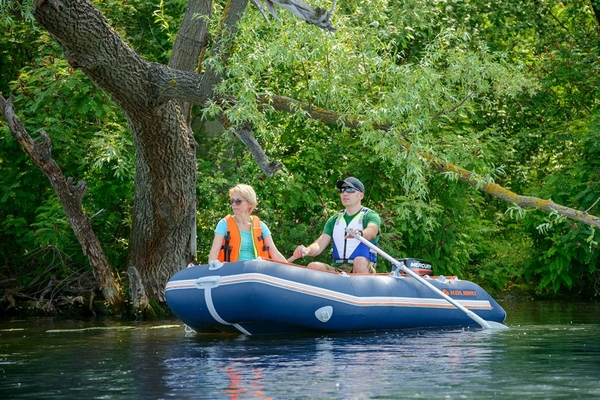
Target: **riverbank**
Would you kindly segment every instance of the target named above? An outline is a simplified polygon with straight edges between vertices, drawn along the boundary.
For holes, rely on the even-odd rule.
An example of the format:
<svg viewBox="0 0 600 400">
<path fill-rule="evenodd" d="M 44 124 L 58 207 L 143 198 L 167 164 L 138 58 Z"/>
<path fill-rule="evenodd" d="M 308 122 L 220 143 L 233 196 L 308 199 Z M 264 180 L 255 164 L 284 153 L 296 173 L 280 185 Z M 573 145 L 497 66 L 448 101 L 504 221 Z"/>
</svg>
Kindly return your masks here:
<svg viewBox="0 0 600 400">
<path fill-rule="evenodd" d="M 103 317 L 110 316 L 128 318 L 142 318 L 147 319 L 173 317 L 172 312 L 165 303 L 151 303 L 154 315 L 142 315 L 131 308 L 127 300 L 123 312 L 116 314 L 107 308 L 102 293 L 96 290 L 92 274 L 80 276 L 76 282 L 59 281 L 52 278 L 43 285 L 16 286 L 13 282 L 0 282 L 0 318 L 39 317 L 83 318 Z M 593 301 L 599 299 L 579 296 L 572 293 L 546 294 L 537 293 L 533 288 L 525 288 L 514 285 L 501 291 L 489 292 L 500 303 L 514 303 L 549 300 L 564 301 L 582 300 L 587 301 Z"/>
</svg>

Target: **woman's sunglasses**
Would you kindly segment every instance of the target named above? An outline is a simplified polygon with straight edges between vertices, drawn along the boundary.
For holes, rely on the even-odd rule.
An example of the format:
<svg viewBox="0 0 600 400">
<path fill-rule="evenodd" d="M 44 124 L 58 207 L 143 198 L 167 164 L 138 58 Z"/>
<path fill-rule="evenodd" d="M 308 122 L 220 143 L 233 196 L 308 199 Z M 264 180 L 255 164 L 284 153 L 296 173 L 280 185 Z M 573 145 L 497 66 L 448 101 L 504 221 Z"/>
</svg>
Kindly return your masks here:
<svg viewBox="0 0 600 400">
<path fill-rule="evenodd" d="M 233 199 L 231 198 L 228 200 L 229 204 L 233 205 L 235 203 L 236 205 L 240 205 L 243 202 L 247 200 L 243 199 Z"/>
<path fill-rule="evenodd" d="M 353 187 L 342 187 L 339 189 L 341 193 L 353 193 L 357 191 L 357 189 Z"/>
</svg>

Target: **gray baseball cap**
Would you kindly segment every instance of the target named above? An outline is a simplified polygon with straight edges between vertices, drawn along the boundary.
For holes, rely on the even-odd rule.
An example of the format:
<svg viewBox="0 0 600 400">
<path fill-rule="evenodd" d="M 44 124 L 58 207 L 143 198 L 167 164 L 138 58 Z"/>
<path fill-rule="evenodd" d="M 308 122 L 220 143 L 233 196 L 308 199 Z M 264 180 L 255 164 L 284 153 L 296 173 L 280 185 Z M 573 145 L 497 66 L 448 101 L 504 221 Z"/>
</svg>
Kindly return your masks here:
<svg viewBox="0 0 600 400">
<path fill-rule="evenodd" d="M 345 184 L 358 190 L 363 193 L 364 193 L 364 186 L 361 181 L 354 177 L 349 177 L 344 180 L 339 180 L 336 185 L 337 189 L 341 189 L 344 184 Z"/>
</svg>

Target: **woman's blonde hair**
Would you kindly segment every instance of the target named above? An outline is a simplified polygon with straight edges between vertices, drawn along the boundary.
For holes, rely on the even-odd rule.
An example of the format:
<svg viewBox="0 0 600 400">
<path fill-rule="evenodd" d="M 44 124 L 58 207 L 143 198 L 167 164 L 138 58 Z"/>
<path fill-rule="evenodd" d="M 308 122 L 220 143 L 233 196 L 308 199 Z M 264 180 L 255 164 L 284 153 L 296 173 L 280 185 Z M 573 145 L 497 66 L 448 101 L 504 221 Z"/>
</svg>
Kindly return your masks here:
<svg viewBox="0 0 600 400">
<path fill-rule="evenodd" d="M 243 198 L 247 201 L 250 206 L 249 213 L 253 212 L 257 205 L 257 197 L 254 189 L 250 185 L 244 184 L 238 184 L 229 190 L 229 197 L 232 198 L 234 192 L 240 193 Z"/>
</svg>

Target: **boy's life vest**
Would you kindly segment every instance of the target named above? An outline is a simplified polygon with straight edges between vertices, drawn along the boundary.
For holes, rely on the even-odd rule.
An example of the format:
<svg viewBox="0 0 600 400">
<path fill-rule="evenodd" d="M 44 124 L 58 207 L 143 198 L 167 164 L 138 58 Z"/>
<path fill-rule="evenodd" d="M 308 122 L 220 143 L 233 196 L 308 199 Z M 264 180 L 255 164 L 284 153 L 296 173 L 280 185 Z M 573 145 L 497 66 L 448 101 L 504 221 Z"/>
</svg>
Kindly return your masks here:
<svg viewBox="0 0 600 400">
<path fill-rule="evenodd" d="M 345 209 L 339 212 L 337 218 L 333 231 L 332 239 L 333 243 L 333 255 L 334 263 L 339 264 L 352 264 L 354 259 L 359 256 L 365 257 L 373 263 L 377 263 L 377 253 L 370 249 L 368 246 L 357 240 L 350 240 L 346 239 L 347 234 L 345 229 L 348 227 L 360 230 L 364 229 L 363 221 L 365 214 L 371 210 L 364 206 L 347 225 L 344 217 L 346 213 Z M 377 246 L 375 238 L 372 243 Z"/>
<path fill-rule="evenodd" d="M 232 215 L 228 215 L 225 217 L 227 224 L 227 233 L 224 238 L 222 244 L 221 249 L 219 253 L 218 260 L 222 262 L 231 262 L 239 260 L 241 241 L 241 233 Z M 265 245 L 263 234 L 261 227 L 260 220 L 257 216 L 251 216 L 251 235 L 255 258 L 261 257 L 263 259 L 271 259 L 269 251 L 269 247 Z"/>
</svg>

